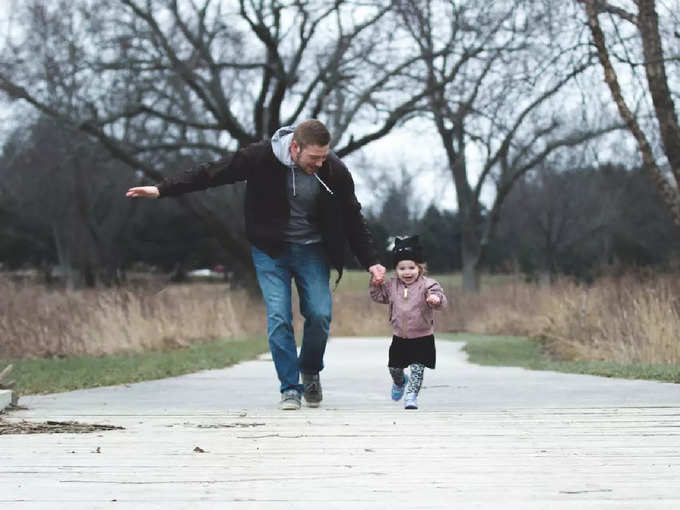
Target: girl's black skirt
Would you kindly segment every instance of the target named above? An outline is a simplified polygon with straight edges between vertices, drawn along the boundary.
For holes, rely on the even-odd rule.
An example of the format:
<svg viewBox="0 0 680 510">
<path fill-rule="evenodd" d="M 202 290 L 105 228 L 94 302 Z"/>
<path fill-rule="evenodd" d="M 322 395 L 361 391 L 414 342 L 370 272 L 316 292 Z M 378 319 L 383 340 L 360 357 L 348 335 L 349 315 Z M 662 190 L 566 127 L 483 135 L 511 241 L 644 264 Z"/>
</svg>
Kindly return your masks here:
<svg viewBox="0 0 680 510">
<path fill-rule="evenodd" d="M 388 366 L 395 368 L 405 368 L 414 363 L 420 363 L 431 369 L 435 369 L 436 357 L 436 353 L 434 341 L 434 334 L 423 337 L 405 339 L 394 335 L 389 350 L 389 359 Z"/>
</svg>

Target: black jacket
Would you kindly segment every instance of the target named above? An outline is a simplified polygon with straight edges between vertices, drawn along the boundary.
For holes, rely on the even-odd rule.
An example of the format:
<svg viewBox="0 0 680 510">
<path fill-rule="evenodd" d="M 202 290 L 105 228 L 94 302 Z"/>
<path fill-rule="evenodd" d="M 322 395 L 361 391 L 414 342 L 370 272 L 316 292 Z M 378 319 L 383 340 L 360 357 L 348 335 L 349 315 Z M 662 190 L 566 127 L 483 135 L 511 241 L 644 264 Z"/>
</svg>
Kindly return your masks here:
<svg viewBox="0 0 680 510">
<path fill-rule="evenodd" d="M 280 256 L 284 247 L 283 232 L 289 218 L 290 208 L 288 201 L 286 180 L 289 169 L 275 157 L 269 141 L 262 141 L 250 145 L 231 156 L 215 162 L 202 164 L 193 169 L 178 173 L 163 180 L 158 186 L 161 197 L 172 196 L 240 181 L 246 181 L 245 220 L 247 237 L 252 244 L 272 257 Z M 334 153 L 330 152 L 317 174 L 330 189 L 331 193 L 321 186 L 317 207 L 324 244 L 331 263 L 341 277 L 344 264 L 344 239 L 348 241 L 350 248 L 361 264 L 366 268 L 378 263 L 378 258 L 370 232 L 361 213 L 361 208 L 354 191 L 354 182 L 348 169 Z"/>
</svg>

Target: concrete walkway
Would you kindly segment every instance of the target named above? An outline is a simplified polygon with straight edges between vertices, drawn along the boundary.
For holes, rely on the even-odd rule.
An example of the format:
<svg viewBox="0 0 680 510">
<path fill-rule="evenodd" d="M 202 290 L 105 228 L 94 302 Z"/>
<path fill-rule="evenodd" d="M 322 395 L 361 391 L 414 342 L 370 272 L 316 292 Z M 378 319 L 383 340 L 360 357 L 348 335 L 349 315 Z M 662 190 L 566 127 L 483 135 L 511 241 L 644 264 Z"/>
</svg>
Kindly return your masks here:
<svg viewBox="0 0 680 510">
<path fill-rule="evenodd" d="M 265 509 L 433 508 L 564 509 L 680 509 L 680 385 L 478 366 L 467 363 L 458 343 L 438 341 L 438 370 L 426 371 L 419 411 L 406 411 L 387 397 L 390 385 L 386 367 L 387 339 L 335 339 L 329 343 L 323 377 L 324 406 L 295 412 L 277 410 L 278 390 L 271 361 L 265 358 L 224 369 L 138 384 L 22 398 L 20 403 L 29 409 L 11 413 L 9 420 L 65 420 L 123 426 L 124 430 L 77 434 L 0 435 L 0 508 L 5 509 Z"/>
</svg>

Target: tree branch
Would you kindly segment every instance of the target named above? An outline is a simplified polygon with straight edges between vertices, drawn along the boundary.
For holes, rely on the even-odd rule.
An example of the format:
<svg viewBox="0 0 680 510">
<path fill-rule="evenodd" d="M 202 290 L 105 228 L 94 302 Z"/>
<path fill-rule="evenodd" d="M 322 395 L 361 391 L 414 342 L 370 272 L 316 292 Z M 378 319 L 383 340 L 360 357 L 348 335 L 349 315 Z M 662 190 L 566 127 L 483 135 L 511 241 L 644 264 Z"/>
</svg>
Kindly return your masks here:
<svg viewBox="0 0 680 510">
<path fill-rule="evenodd" d="M 598 57 L 603 68 L 605 81 L 609 87 L 611 94 L 626 125 L 635 138 L 645 166 L 649 171 L 656 186 L 671 214 L 676 224 L 680 225 L 680 198 L 677 191 L 672 187 L 656 164 L 652 149 L 636 118 L 625 102 L 622 94 L 617 75 L 611 63 L 606 46 L 605 37 L 598 20 L 597 2 L 593 0 L 582 0 L 585 4 L 586 13 L 588 18 L 588 24 L 591 32 L 593 43 L 597 49 Z"/>
<path fill-rule="evenodd" d="M 200 77 L 194 75 L 185 63 L 181 61 L 151 14 L 142 10 L 133 0 L 120 0 L 123 4 L 128 6 L 136 15 L 147 23 L 160 42 L 161 47 L 165 54 L 170 60 L 176 72 L 201 100 L 204 105 L 212 114 L 217 121 L 242 145 L 252 142 L 253 140 L 250 134 L 246 132 L 225 104 L 217 98 L 210 98 L 200 83 Z M 218 100 L 220 107 L 213 101 Z"/>
</svg>

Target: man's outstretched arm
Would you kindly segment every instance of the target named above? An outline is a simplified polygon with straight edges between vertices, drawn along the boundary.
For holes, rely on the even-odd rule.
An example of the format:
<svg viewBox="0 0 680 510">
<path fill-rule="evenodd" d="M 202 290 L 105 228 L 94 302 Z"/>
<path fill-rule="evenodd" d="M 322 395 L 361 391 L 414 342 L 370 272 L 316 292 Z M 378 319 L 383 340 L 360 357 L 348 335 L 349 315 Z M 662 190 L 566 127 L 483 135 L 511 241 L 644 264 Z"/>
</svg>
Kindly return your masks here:
<svg viewBox="0 0 680 510">
<path fill-rule="evenodd" d="M 254 144 L 217 161 L 200 164 L 194 168 L 170 175 L 154 186 L 144 186 L 130 188 L 125 195 L 130 198 L 157 198 L 169 196 L 176 196 L 195 191 L 199 191 L 208 188 L 236 182 L 246 180 L 248 170 L 252 165 L 248 164 L 252 155 L 257 153 L 261 144 Z"/>
</svg>

